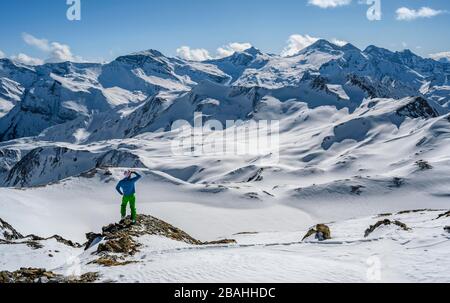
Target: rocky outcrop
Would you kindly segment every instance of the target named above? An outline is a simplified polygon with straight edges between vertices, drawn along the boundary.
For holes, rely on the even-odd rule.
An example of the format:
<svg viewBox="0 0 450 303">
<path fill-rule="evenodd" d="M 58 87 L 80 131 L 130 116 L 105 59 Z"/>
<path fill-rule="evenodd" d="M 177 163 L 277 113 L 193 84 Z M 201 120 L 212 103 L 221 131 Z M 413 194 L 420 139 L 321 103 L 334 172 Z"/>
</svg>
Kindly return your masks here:
<svg viewBox="0 0 450 303">
<path fill-rule="evenodd" d="M 416 97 L 413 101 L 402 107 L 397 110 L 397 115 L 415 119 L 418 118 L 428 119 L 431 118 L 435 118 L 439 116 L 439 113 L 432 107 L 430 105 L 428 101 L 421 97 Z"/>
<path fill-rule="evenodd" d="M 4 271 L 0 272 L 0 284 L 5 283 L 92 283 L 96 281 L 99 277 L 98 273 L 87 273 L 82 275 L 78 277 L 66 277 L 62 275 L 56 274 L 50 271 L 44 269 L 28 268 L 22 268 L 19 270 L 14 272 Z"/>
<path fill-rule="evenodd" d="M 329 240 L 332 238 L 331 235 L 331 231 L 329 227 L 327 225 L 323 224 L 319 224 L 312 228 L 311 228 L 303 238 L 302 241 L 304 241 L 312 236 L 314 236 L 316 240 L 322 241 Z"/>
<path fill-rule="evenodd" d="M 110 255 L 112 256 L 104 256 L 100 258 L 89 263 L 90 264 L 94 264 L 106 267 L 126 266 L 130 264 L 137 263 L 136 261 L 125 261 L 123 257 L 121 257 L 114 255 Z"/>
<path fill-rule="evenodd" d="M 409 210 L 401 211 L 396 214 L 400 215 L 406 214 L 419 213 L 424 212 L 433 211 L 432 209 L 419 209 L 415 210 Z"/>
<path fill-rule="evenodd" d="M 135 241 L 131 236 L 125 234 L 125 233 L 121 234 L 115 235 L 111 238 L 107 239 L 105 243 L 101 243 L 98 247 L 96 252 L 99 254 L 104 253 L 110 253 L 126 255 L 133 255 L 139 251 L 140 244 Z"/>
<path fill-rule="evenodd" d="M 21 234 L 17 231 L 8 223 L 0 219 L 0 240 L 4 239 L 5 240 L 9 241 L 14 240 L 18 240 L 24 238 Z"/>
<path fill-rule="evenodd" d="M 397 226 L 403 230 L 406 231 L 410 231 L 411 229 L 405 224 L 399 221 L 392 221 L 388 219 L 386 219 L 376 223 L 376 224 L 369 227 L 365 232 L 364 238 L 365 237 L 366 238 L 370 236 L 374 231 L 383 226 L 390 226 L 392 225 Z"/>
<path fill-rule="evenodd" d="M 137 241 L 139 237 L 147 235 L 153 235 L 160 236 L 177 241 L 183 242 L 194 245 L 210 245 L 233 244 L 237 242 L 233 239 L 226 239 L 208 242 L 199 241 L 183 231 L 163 221 L 148 215 L 138 215 L 136 224 L 133 224 L 129 217 L 119 223 L 111 224 L 104 227 L 101 234 L 91 233 L 87 234 L 88 241 L 85 246 L 86 250 L 92 247 L 97 243 L 100 243 L 96 249 L 95 253 L 100 255 L 119 254 L 126 256 L 132 256 L 138 252 L 141 244 Z"/>
<path fill-rule="evenodd" d="M 137 237 L 147 235 L 157 235 L 178 241 L 185 242 L 191 244 L 199 244 L 200 242 L 181 230 L 163 221 L 148 215 L 139 215 L 137 218 L 136 224 L 132 224 L 129 218 L 117 224 L 112 224 L 103 228 L 103 236 L 107 239 L 113 239 L 125 236 Z"/>
<path fill-rule="evenodd" d="M 213 241 L 207 242 L 203 242 L 202 245 L 224 245 L 237 244 L 237 241 L 233 239 L 224 239 L 222 240 Z"/>
<path fill-rule="evenodd" d="M 450 217 L 450 211 L 447 212 L 439 215 L 437 219 L 445 218 Z"/>
<path fill-rule="evenodd" d="M 55 235 L 51 237 L 45 238 L 38 236 L 34 235 L 30 235 L 24 236 L 16 230 L 8 223 L 1 219 L 0 220 L 0 244 L 18 244 L 16 245 L 24 244 L 34 249 L 39 249 L 45 246 L 41 242 L 47 241 L 53 239 L 60 243 L 73 248 L 81 248 L 82 245 L 66 239 L 58 235 Z"/>
<path fill-rule="evenodd" d="M 416 165 L 419 169 L 419 170 L 424 171 L 433 169 L 433 166 L 428 163 L 428 162 L 424 160 L 420 160 L 415 163 Z"/>
</svg>

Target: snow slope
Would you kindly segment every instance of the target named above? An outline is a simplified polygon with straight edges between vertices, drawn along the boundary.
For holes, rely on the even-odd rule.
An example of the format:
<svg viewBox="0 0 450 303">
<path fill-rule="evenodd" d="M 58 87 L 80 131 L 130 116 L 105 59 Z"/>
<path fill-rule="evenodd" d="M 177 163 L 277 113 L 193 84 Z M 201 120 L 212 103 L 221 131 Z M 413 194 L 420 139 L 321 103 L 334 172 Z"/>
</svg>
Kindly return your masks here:
<svg viewBox="0 0 450 303">
<path fill-rule="evenodd" d="M 289 232 L 266 232 L 233 234 L 234 244 L 199 245 L 177 240 L 161 235 L 143 235 L 132 237 L 138 248 L 133 254 L 112 253 L 105 252 L 101 245 L 107 245 L 109 240 L 101 239 L 84 251 L 53 242 L 47 243 L 40 248 L 28 251 L 18 245 L 1 245 L 2 269 L 14 270 L 12 264 L 23 267 L 38 266 L 51 269 L 56 273 L 68 276 L 92 272 L 99 272 L 99 282 L 119 283 L 202 282 L 297 282 L 319 283 L 340 282 L 426 282 L 449 283 L 448 269 L 450 265 L 447 256 L 449 245 L 449 234 L 441 227 L 450 222 L 448 217 L 440 217 L 443 211 L 423 210 L 363 218 L 328 224 L 332 232 L 332 239 L 322 242 L 315 240 L 300 241 L 306 230 L 297 230 Z M 365 236 L 365 230 L 376 222 L 386 220 L 399 220 L 407 225 L 408 231 L 393 225 L 381 227 L 369 236 Z M 102 260 L 116 263 L 100 265 L 94 263 Z M 34 256 L 33 260 L 23 258 L 24 254 Z"/>
</svg>

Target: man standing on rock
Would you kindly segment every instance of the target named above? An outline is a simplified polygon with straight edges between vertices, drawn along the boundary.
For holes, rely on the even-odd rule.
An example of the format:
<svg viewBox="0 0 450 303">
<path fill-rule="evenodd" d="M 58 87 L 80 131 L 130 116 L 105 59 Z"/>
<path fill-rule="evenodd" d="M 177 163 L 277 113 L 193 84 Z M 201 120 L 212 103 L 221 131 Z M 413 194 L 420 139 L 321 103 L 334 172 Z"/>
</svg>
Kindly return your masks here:
<svg viewBox="0 0 450 303">
<path fill-rule="evenodd" d="M 121 212 L 122 220 L 124 220 L 126 216 L 126 209 L 128 204 L 130 204 L 131 212 L 131 217 L 133 224 L 136 223 L 137 214 L 136 211 L 136 200 L 135 193 L 136 195 L 135 183 L 140 180 L 142 176 L 136 172 L 128 170 L 124 173 L 125 177 L 117 184 L 116 189 L 118 193 L 122 196 Z M 133 177 L 131 176 L 136 175 Z"/>
</svg>

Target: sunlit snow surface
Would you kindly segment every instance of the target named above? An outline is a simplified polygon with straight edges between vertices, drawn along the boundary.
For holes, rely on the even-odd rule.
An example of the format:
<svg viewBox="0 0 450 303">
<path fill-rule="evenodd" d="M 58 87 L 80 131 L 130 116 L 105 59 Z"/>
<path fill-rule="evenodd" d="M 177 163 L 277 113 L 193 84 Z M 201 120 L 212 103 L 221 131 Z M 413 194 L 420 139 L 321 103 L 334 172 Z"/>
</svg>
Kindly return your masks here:
<svg viewBox="0 0 450 303">
<path fill-rule="evenodd" d="M 0 244 L 0 270 L 15 270 L 21 267 L 42 267 L 65 274 L 93 271 L 101 273 L 101 281 L 120 282 L 450 282 L 449 235 L 443 228 L 450 223 L 448 218 L 436 219 L 439 214 L 450 208 L 450 167 L 449 66 L 405 52 L 395 53 L 371 46 L 362 51 L 350 45 L 339 47 L 322 40 L 293 56 L 285 58 L 264 54 L 253 48 L 226 58 L 199 63 L 169 58 L 156 51 L 148 51 L 121 57 L 108 64 L 85 64 L 65 63 L 32 67 L 15 64 L 6 59 L 0 60 L 0 117 L 0 201 L 0 217 L 24 235 L 31 234 L 47 237 L 57 234 L 83 244 L 87 232 L 100 232 L 103 226 L 119 220 L 120 198 L 114 188 L 126 169 L 135 168 L 145 176 L 138 185 L 137 204 L 139 213 L 152 215 L 180 228 L 199 240 L 237 239 L 238 245 L 197 247 L 154 236 L 137 239 L 144 245 L 140 253 L 129 260 L 139 262 L 122 267 L 106 268 L 87 264 L 94 260 L 93 252 L 70 248 L 53 240 L 46 240 L 43 248 L 35 250 L 23 244 Z M 206 120 L 280 121 L 279 146 L 260 155 L 210 154 L 180 156 L 173 153 L 173 142 L 192 139 L 189 131 L 169 128 L 174 121 L 184 119 L 192 123 L 195 112 L 200 112 Z M 300 242 L 310 226 L 325 222 L 331 227 L 333 239 L 325 242 Z M 383 227 L 365 239 L 364 230 L 378 221 L 380 213 L 393 213 L 388 218 L 403 221 L 412 231 Z M 397 215 L 396 212 L 413 209 L 440 209 Z"/>
</svg>

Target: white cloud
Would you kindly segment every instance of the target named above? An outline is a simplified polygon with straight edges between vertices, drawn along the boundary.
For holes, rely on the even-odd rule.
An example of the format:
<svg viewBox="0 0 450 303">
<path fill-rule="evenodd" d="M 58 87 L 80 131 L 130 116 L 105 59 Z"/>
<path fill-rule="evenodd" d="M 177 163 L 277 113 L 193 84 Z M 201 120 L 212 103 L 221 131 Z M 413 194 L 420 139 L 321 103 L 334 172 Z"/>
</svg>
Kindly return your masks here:
<svg viewBox="0 0 450 303">
<path fill-rule="evenodd" d="M 39 39 L 27 33 L 23 33 L 22 36 L 23 40 L 29 45 L 37 48 L 42 51 L 46 52 L 50 52 L 51 50 L 48 40 L 44 39 Z"/>
<path fill-rule="evenodd" d="M 308 35 L 305 35 L 295 34 L 290 36 L 287 42 L 288 44 L 284 49 L 281 54 L 283 56 L 291 56 L 296 54 L 301 50 L 311 45 L 320 39 L 321 38 L 312 37 Z"/>
<path fill-rule="evenodd" d="M 0 59 L 2 59 L 6 57 L 5 53 L 0 50 Z"/>
<path fill-rule="evenodd" d="M 37 38 L 32 35 L 27 33 L 22 34 L 23 39 L 27 44 L 36 48 L 41 51 L 47 53 L 48 57 L 44 62 L 51 63 L 56 63 L 69 61 L 74 62 L 78 62 L 82 61 L 81 57 L 75 56 L 73 55 L 69 46 L 65 44 L 62 44 L 58 42 L 50 42 L 46 39 Z"/>
<path fill-rule="evenodd" d="M 181 58 L 186 60 L 197 61 L 203 61 L 211 59 L 217 59 L 226 57 L 230 56 L 236 52 L 241 52 L 252 47 L 251 43 L 243 43 L 233 42 L 235 43 L 230 43 L 217 49 L 217 54 L 214 56 L 210 55 L 209 51 L 205 49 L 201 48 L 195 49 L 191 48 L 188 46 L 182 46 L 176 50 L 177 56 Z"/>
<path fill-rule="evenodd" d="M 287 44 L 288 44 L 281 53 L 281 56 L 286 57 L 295 55 L 305 48 L 313 44 L 322 38 L 314 37 L 308 35 L 294 34 L 289 37 Z M 330 42 L 340 47 L 344 46 L 349 43 L 344 40 L 336 39 L 338 38 L 333 38 Z"/>
<path fill-rule="evenodd" d="M 54 63 L 70 61 L 74 62 L 81 61 L 81 58 L 77 57 L 74 56 L 71 51 L 70 47 L 67 45 L 56 42 L 52 42 L 50 45 L 51 49 L 51 54 L 50 58 L 46 60 L 47 62 Z"/>
<path fill-rule="evenodd" d="M 209 53 L 206 49 L 192 49 L 188 46 L 182 46 L 176 50 L 178 57 L 179 57 L 186 60 L 197 61 L 203 61 L 208 60 L 212 58 Z"/>
<path fill-rule="evenodd" d="M 417 10 L 408 8 L 406 7 L 402 7 L 396 10 L 397 17 L 397 20 L 402 21 L 410 21 L 421 18 L 431 18 L 444 13 L 446 12 L 442 10 L 437 10 L 427 7 L 423 7 Z"/>
<path fill-rule="evenodd" d="M 349 0 L 309 0 L 308 3 L 312 5 L 317 6 L 321 8 L 335 8 L 335 7 L 348 5 L 353 1 Z"/>
<path fill-rule="evenodd" d="M 21 53 L 16 56 L 12 56 L 11 59 L 18 62 L 28 65 L 40 65 L 44 64 L 44 62 L 43 60 L 38 58 L 34 58 L 22 53 Z"/>
<path fill-rule="evenodd" d="M 340 40 L 335 38 L 331 40 L 332 43 L 338 46 L 342 47 L 346 45 L 347 43 L 348 45 L 348 42 L 344 40 Z"/>
<path fill-rule="evenodd" d="M 445 61 L 450 62 L 450 51 L 446 52 L 442 52 L 428 55 L 432 58 L 432 59 L 440 61 Z"/>
<path fill-rule="evenodd" d="M 248 49 L 252 47 L 253 46 L 249 43 L 241 43 L 236 42 L 232 43 L 229 43 L 228 45 L 221 47 L 217 49 L 218 57 L 221 58 L 227 57 L 230 56 L 236 52 L 241 52 Z"/>
</svg>

